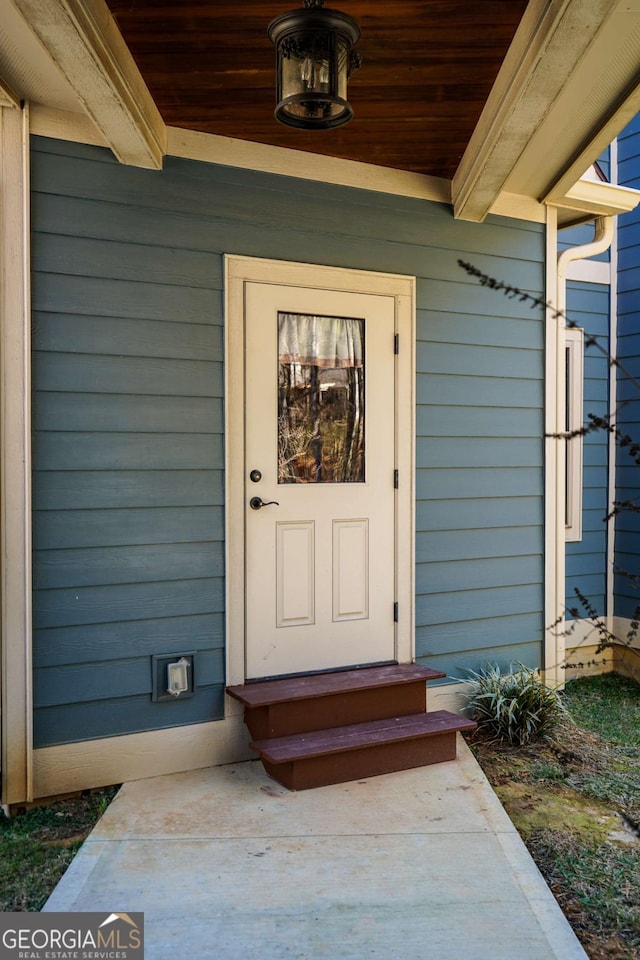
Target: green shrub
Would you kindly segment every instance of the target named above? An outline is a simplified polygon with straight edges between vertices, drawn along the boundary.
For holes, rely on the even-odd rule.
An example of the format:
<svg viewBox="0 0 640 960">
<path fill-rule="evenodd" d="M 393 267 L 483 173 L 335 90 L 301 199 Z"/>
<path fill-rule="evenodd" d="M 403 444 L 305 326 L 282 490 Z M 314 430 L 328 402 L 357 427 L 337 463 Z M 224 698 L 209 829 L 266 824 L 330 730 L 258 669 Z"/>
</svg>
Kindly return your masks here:
<svg viewBox="0 0 640 960">
<path fill-rule="evenodd" d="M 509 673 L 503 674 L 498 666 L 488 665 L 479 672 L 469 671 L 470 678 L 464 681 L 471 687 L 467 697 L 469 712 L 480 728 L 491 734 L 496 739 L 514 744 L 523 745 L 539 738 L 547 737 L 562 718 L 566 716 L 565 710 L 558 694 L 543 683 L 538 672 L 521 664 L 511 665 Z"/>
</svg>

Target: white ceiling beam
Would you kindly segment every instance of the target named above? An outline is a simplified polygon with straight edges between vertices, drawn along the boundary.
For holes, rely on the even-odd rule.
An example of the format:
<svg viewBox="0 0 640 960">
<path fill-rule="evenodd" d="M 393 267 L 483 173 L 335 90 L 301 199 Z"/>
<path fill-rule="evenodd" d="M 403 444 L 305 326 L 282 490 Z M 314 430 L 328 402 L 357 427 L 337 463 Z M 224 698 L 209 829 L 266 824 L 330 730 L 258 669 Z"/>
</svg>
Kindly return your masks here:
<svg viewBox="0 0 640 960">
<path fill-rule="evenodd" d="M 166 128 L 157 108 L 104 0 L 14 0 L 15 5 L 77 95 L 86 113 L 101 132 L 116 156 L 122 163 L 156 169 L 161 168 L 163 156 L 166 151 Z"/>
<path fill-rule="evenodd" d="M 552 189 L 559 200 L 598 155 L 600 139 L 614 137 L 624 125 L 628 110 L 626 106 L 640 80 L 637 31 L 640 27 L 640 0 L 531 0 L 451 185 L 455 217 L 481 222 L 504 190 L 540 200 L 548 198 Z M 612 48 L 625 49 L 616 70 L 611 69 Z"/>
</svg>

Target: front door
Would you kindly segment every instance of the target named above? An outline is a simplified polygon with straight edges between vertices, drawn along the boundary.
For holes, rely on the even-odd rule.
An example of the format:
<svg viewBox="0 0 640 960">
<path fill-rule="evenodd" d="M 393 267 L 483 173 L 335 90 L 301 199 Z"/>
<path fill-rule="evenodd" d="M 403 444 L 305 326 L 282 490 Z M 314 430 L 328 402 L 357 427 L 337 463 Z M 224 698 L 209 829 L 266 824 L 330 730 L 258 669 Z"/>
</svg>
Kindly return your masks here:
<svg viewBox="0 0 640 960">
<path fill-rule="evenodd" d="M 396 555 L 395 452 L 395 301 L 393 296 L 250 281 L 244 287 L 245 401 L 246 677 L 256 678 L 388 661 L 396 657 L 394 618 Z"/>
</svg>

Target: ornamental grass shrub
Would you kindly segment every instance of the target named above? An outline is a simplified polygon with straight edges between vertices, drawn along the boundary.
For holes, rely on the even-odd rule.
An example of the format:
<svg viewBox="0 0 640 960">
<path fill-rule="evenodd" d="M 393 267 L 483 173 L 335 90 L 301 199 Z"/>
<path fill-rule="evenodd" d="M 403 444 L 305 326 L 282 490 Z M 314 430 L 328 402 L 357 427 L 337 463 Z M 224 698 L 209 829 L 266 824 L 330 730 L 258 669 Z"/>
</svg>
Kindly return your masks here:
<svg viewBox="0 0 640 960">
<path fill-rule="evenodd" d="M 559 694 L 544 684 L 538 671 L 519 663 L 512 664 L 508 673 L 503 673 L 497 665 L 488 665 L 478 672 L 469 671 L 469 677 L 465 681 L 469 687 L 467 701 L 469 713 L 481 729 L 495 739 L 517 745 L 524 745 L 540 738 L 546 738 L 567 714 Z"/>
</svg>

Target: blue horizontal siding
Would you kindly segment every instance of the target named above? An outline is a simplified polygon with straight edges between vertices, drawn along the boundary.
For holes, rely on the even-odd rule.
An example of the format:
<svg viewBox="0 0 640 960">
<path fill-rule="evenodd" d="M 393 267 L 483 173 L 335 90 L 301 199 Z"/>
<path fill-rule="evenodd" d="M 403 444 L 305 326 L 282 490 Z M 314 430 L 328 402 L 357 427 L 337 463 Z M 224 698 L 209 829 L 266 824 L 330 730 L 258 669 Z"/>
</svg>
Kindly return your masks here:
<svg viewBox="0 0 640 960">
<path fill-rule="evenodd" d="M 126 583 L 59 589 L 50 588 L 35 593 L 34 629 L 44 629 L 58 625 L 63 617 L 66 626 L 110 622 L 125 620 L 159 618 L 163 616 L 175 616 L 222 611 L 224 607 L 224 590 L 220 578 L 196 579 L 184 579 L 184 572 L 178 569 L 173 574 L 182 578 L 165 581 Z"/>
<path fill-rule="evenodd" d="M 121 434 L 112 431 L 107 449 L 102 434 L 56 431 L 49 431 L 38 437 L 37 452 L 34 465 L 36 470 L 47 468 L 58 471 L 83 469 L 94 470 L 107 470 L 204 469 L 222 463 L 222 438 L 207 434 L 169 433 L 137 434 L 133 433 Z"/>
<path fill-rule="evenodd" d="M 224 553 L 222 544 L 209 541 L 171 544 L 147 544 L 136 546 L 99 547 L 38 551 L 35 558 L 37 575 L 33 585 L 39 590 L 47 590 L 59 588 L 72 588 L 102 585 L 169 581 L 178 573 L 187 581 L 195 579 L 203 569 L 210 570 L 213 577 L 221 577 L 224 572 Z"/>
<path fill-rule="evenodd" d="M 38 511 L 34 519 L 34 538 L 38 549 L 102 547 L 123 545 L 177 543 L 214 540 L 219 541 L 223 539 L 223 509 L 216 507 L 145 507 L 140 508 L 120 509 L 99 509 Z"/>
<path fill-rule="evenodd" d="M 224 415 L 222 397 L 179 397 L 137 396 L 133 402 L 131 395 L 99 394 L 84 393 L 81 397 L 68 392 L 48 392 L 42 400 L 36 399 L 33 424 L 36 431 L 54 431 L 64 422 L 66 429 L 71 432 L 88 432 L 95 434 L 106 432 L 205 434 L 212 429 L 222 432 Z"/>
<path fill-rule="evenodd" d="M 494 531 L 485 529 L 458 531 L 418 531 L 416 539 L 416 557 L 418 562 L 459 560 L 460 559 L 482 559 L 490 557 L 507 557 L 529 555 L 542 556 L 542 536 L 539 527 L 514 527 L 500 528 Z"/>
<path fill-rule="evenodd" d="M 33 251 L 34 431 L 36 743 L 40 745 L 210 720 L 222 715 L 224 672 L 224 417 L 223 256 L 224 252 L 413 275 L 417 277 L 417 597 L 419 658 L 454 675 L 461 664 L 478 666 L 489 654 L 539 664 L 542 644 L 543 322 L 540 309 L 480 288 L 457 264 L 460 258 L 539 297 L 544 287 L 544 236 L 542 226 L 493 216 L 480 225 L 455 221 L 446 205 L 169 158 L 161 173 L 120 166 L 104 149 L 40 139 L 34 144 L 32 178 Z M 192 700 L 166 704 L 150 702 L 150 656 L 196 650 L 196 674 L 205 679 Z M 456 620 L 447 612 L 456 591 Z"/>
<path fill-rule="evenodd" d="M 105 738 L 167 727 L 183 726 L 208 721 L 212 718 L 223 716 L 224 707 L 224 684 L 216 684 L 197 689 L 195 697 L 156 702 L 152 702 L 147 689 L 141 695 L 106 699 L 93 699 L 79 703 L 67 703 L 50 707 L 38 706 L 34 719 L 34 738 L 36 743 L 42 746 Z"/>
<path fill-rule="evenodd" d="M 434 594 L 458 593 L 462 583 L 466 590 L 473 590 L 528 585 L 538 582 L 541 575 L 539 558 L 532 554 L 519 557 L 484 558 L 477 560 L 462 560 L 446 562 L 439 560 L 428 563 L 418 563 L 416 573 L 417 591 L 424 597 Z"/>
<path fill-rule="evenodd" d="M 440 343 L 449 343 L 454 329 L 457 341 L 470 345 L 489 346 L 501 349 L 505 348 L 528 349 L 539 350 L 542 346 L 542 333 L 539 321 L 528 315 L 528 319 L 517 319 L 507 316 L 488 315 L 479 323 L 477 314 L 465 315 L 456 310 L 455 327 L 448 313 L 440 314 L 432 309 L 428 314 L 428 322 L 432 337 Z M 427 301 L 431 302 L 432 298 L 430 293 Z"/>
<path fill-rule="evenodd" d="M 193 250 L 181 250 L 179 257 L 171 247 L 164 248 L 156 244 L 152 246 L 139 243 L 113 242 L 111 237 L 103 239 L 92 236 L 71 236 L 63 234 L 58 224 L 54 233 L 36 233 L 31 251 L 42 273 L 117 280 L 156 285 L 162 290 L 167 286 L 201 287 L 211 292 L 212 270 L 211 257 L 205 252 Z M 216 279 L 219 286 L 219 275 Z"/>
<path fill-rule="evenodd" d="M 490 499 L 521 496 L 525 498 L 542 497 L 542 466 L 538 471 L 525 468 L 486 467 L 471 471 L 463 468 L 453 469 L 446 467 L 437 468 L 432 464 L 423 470 L 417 469 L 418 495 L 423 500 L 486 498 Z M 478 515 L 482 512 L 479 508 Z"/>
<path fill-rule="evenodd" d="M 514 383 L 512 378 L 506 376 L 507 371 L 503 371 L 503 377 L 490 377 L 471 374 L 462 377 L 456 367 L 451 373 L 437 374 L 418 371 L 416 381 L 417 400 L 418 404 L 459 407 L 469 410 L 469 395 L 476 399 L 476 406 L 483 408 L 510 407 L 514 405 Z M 543 400 L 543 391 L 541 382 L 535 379 L 517 380 L 517 399 L 515 405 L 520 409 L 528 407 L 540 411 Z"/>
<path fill-rule="evenodd" d="M 540 372 L 540 351 L 478 346 L 474 344 L 454 343 L 437 343 L 432 341 L 428 343 L 418 343 L 417 352 L 417 362 L 420 373 L 442 374 L 452 369 L 459 376 L 507 378 L 514 382 L 522 380 L 539 380 Z"/>
<path fill-rule="evenodd" d="M 517 650 L 518 644 L 524 641 L 522 652 L 534 646 L 540 633 L 544 628 L 542 612 L 522 613 L 511 616 L 483 618 L 477 617 L 474 621 L 474 634 L 470 633 L 468 620 L 450 621 L 443 624 L 432 624 L 416 628 L 416 640 L 418 657 L 423 660 L 429 657 L 455 657 L 459 655 L 462 662 L 468 665 L 469 659 L 475 655 L 475 665 L 487 662 L 491 650 L 501 649 L 508 651 L 503 656 L 513 658 L 518 656 Z"/>
<path fill-rule="evenodd" d="M 628 435 L 636 442 L 640 441 L 640 331 L 640 215 L 637 208 L 619 219 L 618 240 L 620 272 L 618 294 L 618 358 L 621 365 L 618 378 L 617 397 L 618 401 L 617 424 L 621 432 Z M 640 591 L 637 578 L 640 573 L 640 545 L 638 537 L 640 525 L 636 514 L 626 509 L 615 518 L 615 534 L 614 614 L 621 617 L 634 618 L 640 599 Z M 619 138 L 618 156 L 619 168 L 619 182 L 626 186 L 640 187 L 640 120 L 636 116 Z M 629 457 L 629 447 L 623 448 L 618 447 L 616 453 L 616 499 L 638 501 L 640 497 L 640 485 L 638 479 L 638 466 L 633 455 Z"/>
<path fill-rule="evenodd" d="M 495 586 L 491 589 L 471 590 L 465 584 L 465 599 L 471 604 L 477 618 L 484 619 L 500 616 L 519 615 L 523 613 L 536 613 L 539 608 L 539 582 L 524 585 L 510 586 Z M 459 612 L 447 593 L 420 595 L 416 606 L 416 627 L 435 623 L 442 624 L 459 621 Z"/>
<path fill-rule="evenodd" d="M 419 283 L 419 306 L 427 302 L 430 310 L 417 312 L 417 411 L 416 656 L 419 661 L 458 678 L 489 660 L 507 668 L 515 659 L 537 666 L 541 665 L 543 551 L 542 500 L 543 440 L 543 327 L 539 311 L 532 311 L 529 304 L 471 285 L 464 298 L 455 298 L 452 285 Z M 543 289 L 541 238 L 528 233 L 530 264 L 535 267 L 536 279 L 521 286 L 529 290 Z M 491 264 L 485 271 L 513 284 L 511 264 Z M 465 258 L 476 264 L 476 256 Z"/>
<path fill-rule="evenodd" d="M 106 664 L 100 662 L 98 671 L 93 663 L 65 665 L 34 672 L 34 691 L 42 707 L 60 706 L 69 703 L 82 703 L 83 691 L 90 685 L 94 700 L 108 700 L 112 698 L 113 689 L 118 690 L 122 697 L 135 697 L 141 693 L 152 694 L 152 681 L 147 658 L 113 660 Z M 217 650 L 199 654 L 197 674 L 195 680 L 197 689 L 214 686 L 216 678 L 224 672 L 223 651 Z M 55 677 L 57 682 L 50 682 Z"/>
<path fill-rule="evenodd" d="M 136 212 L 122 202 L 126 183 L 150 179 L 106 161 L 106 151 L 66 146 L 56 157 L 45 150 L 33 153 L 33 273 L 34 579 L 35 743 L 39 746 L 213 719 L 221 716 L 224 678 L 223 377 L 223 302 L 220 258 L 201 250 L 135 241 Z M 196 651 L 197 696 L 187 702 L 166 705 L 151 703 L 151 655 Z M 62 180 L 75 179 L 86 199 L 77 207 L 72 197 L 59 189 Z M 156 235 L 171 235 L 171 218 L 167 211 L 153 218 Z M 107 173 L 113 192 L 109 203 L 94 204 Z M 98 221 L 79 223 L 89 210 L 99 211 Z M 113 237 L 114 214 L 124 233 Z M 39 213 L 56 209 L 55 223 Z M 61 178 L 49 176 L 52 164 Z"/>
<path fill-rule="evenodd" d="M 438 625 L 425 641 L 421 631 L 416 631 L 417 662 L 448 672 L 451 678 L 459 680 L 467 679 L 470 671 L 476 671 L 489 663 L 496 665 L 505 672 L 516 663 L 522 663 L 532 668 L 540 667 L 540 645 L 539 634 L 543 628 L 541 615 L 526 615 L 475 621 L 476 629 L 473 646 L 469 650 L 459 649 L 469 635 L 468 623 Z M 499 640 L 506 633 L 503 644 Z"/>
<path fill-rule="evenodd" d="M 120 621 L 34 630 L 34 654 L 39 668 L 56 666 L 62 664 L 98 663 L 130 657 L 134 651 L 136 655 L 169 654 L 177 650 L 205 652 L 209 649 L 221 649 L 224 645 L 223 613 L 193 614 L 182 616 L 164 616 L 158 619 Z"/>
<path fill-rule="evenodd" d="M 109 471 L 89 471 L 82 469 L 74 471 L 45 471 L 33 473 L 33 501 L 35 510 L 84 510 L 144 508 L 177 508 L 191 506 L 222 506 L 224 497 L 223 470 L 165 470 L 145 471 L 127 470 L 116 473 Z"/>
<path fill-rule="evenodd" d="M 506 437 L 492 438 L 493 442 L 488 444 L 485 437 L 467 437 L 463 440 L 453 437 L 419 437 L 416 446 L 416 462 L 418 467 L 476 468 L 481 467 L 535 467 L 540 465 L 542 442 L 540 438 L 530 439 L 515 437 Z"/>
<path fill-rule="evenodd" d="M 416 522 L 418 530 L 467 530 L 473 526 L 481 529 L 520 526 L 539 527 L 542 523 L 542 501 L 540 497 L 513 496 L 493 499 L 488 497 L 482 499 L 482 490 L 478 488 L 478 497 L 471 499 L 460 499 L 418 500 L 416 507 Z"/>
<path fill-rule="evenodd" d="M 114 317 L 37 313 L 34 317 L 34 330 L 37 336 L 40 350 L 70 354 L 87 354 L 111 356 L 152 357 L 200 361 L 204 357 L 210 357 L 221 361 L 223 356 L 222 329 L 201 324 L 169 322 L 159 323 L 155 321 L 140 319 L 133 326 L 129 319 Z"/>
<path fill-rule="evenodd" d="M 513 407 L 505 408 L 472 408 L 432 405 L 429 409 L 419 408 L 417 416 L 418 422 L 417 426 L 418 432 L 422 437 L 487 438 L 508 438 L 523 437 L 540 439 L 542 431 L 542 418 L 540 410 Z"/>
<path fill-rule="evenodd" d="M 48 353 L 43 356 L 38 350 L 34 355 L 33 373 L 36 390 L 46 392 L 100 393 L 126 395 L 197 397 L 223 397 L 222 364 L 204 360 L 183 360 L 179 359 L 126 357 L 107 355 L 79 355 L 71 353 Z"/>
<path fill-rule="evenodd" d="M 608 432 L 599 430 L 586 435 L 583 444 L 583 491 L 582 538 L 580 542 L 571 541 L 566 544 L 565 604 L 568 620 L 573 618 L 573 610 L 578 606 L 580 618 L 586 615 L 576 599 L 576 588 L 587 598 L 599 615 L 607 613 L 606 593 L 608 555 L 605 518 L 608 504 Z M 569 319 L 585 329 L 583 424 L 589 424 L 589 413 L 605 417 L 609 406 L 609 315 L 610 289 L 605 285 L 572 281 L 567 284 L 567 314 Z M 590 337 L 597 337 L 597 346 L 587 342 Z"/>
<path fill-rule="evenodd" d="M 137 320 L 150 320 L 196 324 L 205 322 L 204 318 L 213 318 L 221 321 L 222 311 L 219 291 L 168 285 L 87 277 L 70 276 L 48 273 L 38 273 L 32 280 L 32 307 L 37 312 L 57 312 L 82 315 L 86 313 L 88 304 L 94 304 L 96 312 L 103 311 L 106 304 L 110 304 L 115 317 Z"/>
</svg>

